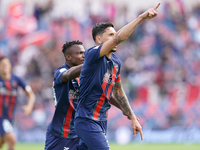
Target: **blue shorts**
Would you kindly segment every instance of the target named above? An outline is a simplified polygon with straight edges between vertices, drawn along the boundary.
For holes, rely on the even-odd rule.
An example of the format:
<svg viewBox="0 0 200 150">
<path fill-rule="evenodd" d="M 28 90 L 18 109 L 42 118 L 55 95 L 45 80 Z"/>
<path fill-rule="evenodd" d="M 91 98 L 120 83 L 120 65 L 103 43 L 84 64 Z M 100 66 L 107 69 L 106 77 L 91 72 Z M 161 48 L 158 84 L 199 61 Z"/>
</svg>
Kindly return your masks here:
<svg viewBox="0 0 200 150">
<path fill-rule="evenodd" d="M 44 150 L 77 150 L 77 148 L 76 148 L 79 144 L 80 138 L 76 137 L 78 138 L 71 139 L 67 138 L 63 138 L 57 137 L 53 135 L 47 130 L 46 137 L 45 146 Z"/>
<path fill-rule="evenodd" d="M 12 124 L 10 120 L 6 118 L 0 118 L 0 137 L 3 137 L 5 133 L 13 132 L 13 128 Z"/>
<path fill-rule="evenodd" d="M 92 150 L 110 150 L 110 149 L 106 136 L 107 125 L 107 121 L 96 121 L 91 119 L 83 118 L 76 118 L 75 121 L 75 130 L 76 132 L 83 142 L 82 147 L 79 148 L 79 150 L 87 150 L 85 149 Z M 84 149 L 83 144 L 87 145 L 86 146 Z"/>
</svg>

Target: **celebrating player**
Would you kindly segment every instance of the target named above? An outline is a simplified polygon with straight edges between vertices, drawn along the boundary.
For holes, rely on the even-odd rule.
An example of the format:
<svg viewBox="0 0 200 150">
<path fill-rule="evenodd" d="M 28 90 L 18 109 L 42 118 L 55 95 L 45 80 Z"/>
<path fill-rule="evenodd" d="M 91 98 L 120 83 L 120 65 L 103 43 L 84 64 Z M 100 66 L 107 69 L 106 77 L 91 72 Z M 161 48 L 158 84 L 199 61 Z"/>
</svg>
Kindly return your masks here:
<svg viewBox="0 0 200 150">
<path fill-rule="evenodd" d="M 25 81 L 19 77 L 18 77 L 12 73 L 11 72 L 11 64 L 10 60 L 6 57 L 1 57 L 0 60 L 0 148 L 4 143 L 4 142 L 8 144 L 8 150 L 14 150 L 14 148 L 16 143 L 16 139 L 13 132 L 12 121 L 13 120 L 14 110 L 16 106 L 17 98 L 17 91 L 19 86 L 23 88 L 25 92 L 28 97 L 28 101 L 27 105 L 23 106 L 24 113 L 25 115 L 29 115 L 32 111 L 34 104 L 35 100 L 35 96 L 30 86 L 26 85 Z"/>
<path fill-rule="evenodd" d="M 76 146 L 78 146 L 79 142 L 79 138 L 75 132 L 74 127 L 74 118 L 79 96 L 79 77 L 84 59 L 85 58 L 84 54 L 85 50 L 80 41 L 72 41 L 64 43 L 62 51 L 67 62 L 61 66 L 54 71 L 54 81 L 53 86 L 55 105 L 55 110 L 54 115 L 51 121 L 48 126 L 46 135 L 45 150 L 52 150 L 65 149 L 76 150 Z M 116 107 L 120 108 L 118 102 L 112 96 L 111 100 L 111 104 L 115 105 Z M 126 111 L 122 113 L 126 115 Z"/>
<path fill-rule="evenodd" d="M 113 94 L 120 104 L 122 109 L 127 113 L 132 122 L 133 135 L 135 136 L 139 131 L 142 139 L 143 137 L 142 128 L 137 119 L 137 118 L 131 108 L 127 98 L 122 88 L 120 78 L 120 70 L 121 66 L 120 62 L 113 52 L 117 51 L 116 50 L 116 46 L 127 39 L 139 24 L 146 19 L 150 19 L 156 17 L 157 15 L 156 9 L 159 7 L 160 3 L 156 7 L 148 10 L 142 14 L 137 18 L 116 32 L 112 23 L 99 23 L 94 26 L 92 31 L 92 35 L 95 42 L 97 46 L 93 47 L 89 49 L 85 52 L 85 60 L 81 71 L 80 80 L 80 91 L 79 100 L 75 117 L 75 130 L 78 135 L 83 141 L 89 150 L 109 150 L 109 146 L 106 138 L 107 120 L 107 112 L 110 107 L 109 100 L 113 91 Z"/>
</svg>

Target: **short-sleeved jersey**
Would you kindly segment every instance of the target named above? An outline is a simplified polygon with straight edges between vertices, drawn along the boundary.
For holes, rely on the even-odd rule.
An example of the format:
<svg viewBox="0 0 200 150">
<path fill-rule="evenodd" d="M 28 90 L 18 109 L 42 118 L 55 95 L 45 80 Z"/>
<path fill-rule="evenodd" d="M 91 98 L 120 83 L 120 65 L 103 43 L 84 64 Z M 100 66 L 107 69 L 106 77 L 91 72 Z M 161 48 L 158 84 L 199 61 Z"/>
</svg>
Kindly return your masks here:
<svg viewBox="0 0 200 150">
<path fill-rule="evenodd" d="M 99 57 L 100 50 L 102 46 L 102 45 L 94 47 L 93 47 L 85 51 L 85 58 L 80 77 L 80 87 L 79 102 L 77 107 L 76 116 L 77 117 L 88 118 L 96 120 L 103 121 L 107 120 L 107 111 L 111 106 L 109 102 L 115 83 L 119 81 L 120 79 L 120 70 L 121 64 L 117 57 L 112 52 L 110 60 L 105 54 L 105 56 Z"/>
<path fill-rule="evenodd" d="M 6 118 L 12 121 L 14 112 L 16 105 L 17 97 L 17 93 L 18 87 L 22 87 L 25 91 L 27 86 L 25 82 L 22 78 L 15 76 L 17 75 L 11 74 L 11 78 L 8 80 L 3 80 L 0 76 L 0 117 Z"/>
<path fill-rule="evenodd" d="M 55 111 L 52 119 L 48 126 L 48 129 L 54 136 L 62 138 L 74 138 L 78 137 L 74 130 L 74 124 L 75 110 L 77 106 L 79 94 L 79 88 L 78 79 L 74 79 L 64 83 L 62 81 L 62 74 L 70 68 L 65 64 L 55 70 L 54 73 L 53 89 L 55 104 Z"/>
</svg>

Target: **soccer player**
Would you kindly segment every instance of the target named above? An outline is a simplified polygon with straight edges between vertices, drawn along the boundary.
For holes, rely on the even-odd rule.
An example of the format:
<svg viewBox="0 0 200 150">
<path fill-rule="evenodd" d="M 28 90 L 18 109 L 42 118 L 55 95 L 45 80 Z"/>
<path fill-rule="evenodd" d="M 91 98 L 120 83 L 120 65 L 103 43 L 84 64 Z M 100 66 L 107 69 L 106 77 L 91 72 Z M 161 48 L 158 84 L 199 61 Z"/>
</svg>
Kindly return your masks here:
<svg viewBox="0 0 200 150">
<path fill-rule="evenodd" d="M 54 72 L 54 77 L 53 88 L 55 104 L 55 110 L 54 115 L 52 119 L 47 128 L 45 147 L 45 150 L 55 150 L 62 149 L 76 150 L 76 146 L 78 146 L 80 139 L 75 132 L 74 127 L 74 118 L 77 105 L 79 96 L 79 77 L 84 59 L 85 58 L 84 54 L 85 50 L 80 41 L 72 41 L 66 42 L 63 46 L 62 51 L 64 55 L 66 62 L 61 66 L 57 68 Z M 120 109 L 120 106 L 116 100 L 112 96 L 111 103 Z M 126 116 L 126 111 L 122 113 Z"/>
<path fill-rule="evenodd" d="M 23 110 L 25 115 L 29 115 L 32 111 L 34 105 L 35 99 L 35 95 L 32 90 L 30 86 L 28 86 L 22 78 L 18 77 L 11 72 L 11 64 L 10 60 L 6 57 L 1 57 L 0 60 L 0 146 L 1 148 L 4 143 L 8 143 L 8 150 L 14 150 L 14 149 L 16 142 L 16 137 L 14 136 L 12 123 L 14 112 L 15 106 L 16 108 L 17 98 L 17 93 L 18 87 L 21 87 L 25 92 L 28 98 L 28 103 L 22 107 Z"/>
<path fill-rule="evenodd" d="M 92 35 L 95 42 L 97 46 L 91 48 L 85 51 L 85 60 L 81 71 L 80 78 L 80 91 L 79 100 L 75 116 L 75 130 L 78 135 L 84 143 L 89 150 L 110 150 L 106 137 L 107 121 L 107 112 L 110 107 L 109 100 L 113 92 L 113 94 L 120 104 L 122 109 L 127 113 L 132 122 L 133 135 L 135 136 L 139 131 L 142 139 L 143 137 L 142 128 L 137 119 L 137 118 L 131 108 L 127 98 L 122 88 L 120 78 L 120 70 L 121 66 L 120 62 L 113 52 L 117 51 L 116 50 L 116 46 L 127 39 L 139 24 L 146 19 L 150 19 L 156 17 L 157 15 L 156 9 L 159 7 L 160 3 L 154 8 L 151 8 L 142 14 L 137 18 L 116 32 L 112 23 L 99 23 L 94 26 L 92 31 Z"/>
<path fill-rule="evenodd" d="M 47 128 L 45 147 L 45 150 L 76 150 L 76 147 L 79 143 L 79 138 L 74 130 L 74 120 L 75 110 L 77 106 L 79 95 L 79 77 L 80 73 L 85 56 L 84 55 L 85 50 L 80 41 L 70 41 L 72 42 L 67 42 L 63 45 L 62 49 L 66 62 L 61 66 L 57 68 L 54 72 L 53 90 L 54 94 L 55 107 L 55 111 L 52 119 Z"/>
</svg>

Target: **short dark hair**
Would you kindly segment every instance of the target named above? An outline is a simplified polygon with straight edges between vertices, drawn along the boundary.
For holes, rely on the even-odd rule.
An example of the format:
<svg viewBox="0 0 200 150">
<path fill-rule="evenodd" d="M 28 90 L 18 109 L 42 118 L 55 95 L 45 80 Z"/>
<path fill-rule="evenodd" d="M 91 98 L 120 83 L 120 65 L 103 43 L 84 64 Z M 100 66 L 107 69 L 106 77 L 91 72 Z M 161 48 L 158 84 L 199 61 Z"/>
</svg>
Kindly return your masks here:
<svg viewBox="0 0 200 150">
<path fill-rule="evenodd" d="M 103 34 L 104 33 L 106 28 L 111 27 L 115 28 L 114 27 L 114 25 L 110 22 L 101 22 L 103 23 L 98 23 L 93 27 L 92 32 L 92 36 L 94 41 L 96 42 L 96 36 L 100 34 Z"/>
<path fill-rule="evenodd" d="M 62 53 L 63 51 L 64 57 L 66 55 L 69 48 L 74 45 L 82 45 L 83 43 L 78 40 L 76 41 L 71 41 L 69 42 L 65 41 L 67 42 L 63 45 L 62 49 Z"/>
<path fill-rule="evenodd" d="M 0 62 L 4 59 L 9 59 L 9 58 L 5 56 L 1 56 L 0 58 Z"/>
</svg>

